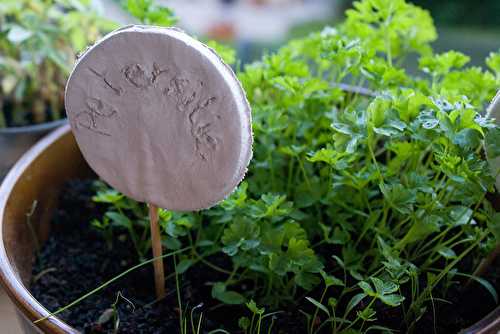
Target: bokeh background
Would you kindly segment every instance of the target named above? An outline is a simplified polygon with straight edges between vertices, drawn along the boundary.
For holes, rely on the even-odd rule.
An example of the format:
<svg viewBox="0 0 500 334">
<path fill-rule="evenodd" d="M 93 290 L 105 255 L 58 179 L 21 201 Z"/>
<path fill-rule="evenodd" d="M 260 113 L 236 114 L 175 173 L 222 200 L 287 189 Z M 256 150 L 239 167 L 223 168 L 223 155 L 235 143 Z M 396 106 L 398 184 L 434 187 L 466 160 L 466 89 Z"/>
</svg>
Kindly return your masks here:
<svg viewBox="0 0 500 334">
<path fill-rule="evenodd" d="M 326 25 L 333 25 L 343 20 L 343 12 L 352 5 L 353 0 L 157 0 L 158 4 L 171 7 L 179 19 L 178 25 L 190 33 L 203 37 L 211 38 L 231 44 L 237 49 L 239 59 L 244 63 L 250 62 L 260 57 L 263 52 L 272 51 L 289 39 L 305 35 Z M 434 45 L 436 51 L 453 49 L 464 52 L 472 57 L 472 64 L 480 65 L 489 52 L 500 48 L 500 0 L 412 0 L 413 3 L 429 10 L 438 26 L 439 38 Z M 120 0 L 101 0 L 106 8 L 105 13 L 124 23 L 134 22 L 125 14 L 120 12 Z"/>
</svg>

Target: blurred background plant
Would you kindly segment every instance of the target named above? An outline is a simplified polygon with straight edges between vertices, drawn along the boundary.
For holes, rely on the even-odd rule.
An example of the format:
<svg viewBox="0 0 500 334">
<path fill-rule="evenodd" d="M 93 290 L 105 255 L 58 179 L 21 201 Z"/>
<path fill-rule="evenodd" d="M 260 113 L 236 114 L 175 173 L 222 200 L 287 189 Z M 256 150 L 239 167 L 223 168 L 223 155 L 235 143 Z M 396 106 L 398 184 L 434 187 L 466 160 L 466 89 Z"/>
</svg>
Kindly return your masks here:
<svg viewBox="0 0 500 334">
<path fill-rule="evenodd" d="M 120 25 L 138 22 L 162 26 L 176 25 L 203 40 L 212 39 L 234 47 L 239 63 L 243 64 L 258 60 L 264 52 L 275 50 L 288 39 L 304 36 L 326 25 L 333 25 L 343 20 L 343 12 L 352 6 L 352 0 L 144 0 L 2 0 L 0 4 L 0 109 L 0 127 L 33 124 L 57 119 L 64 115 L 63 104 L 64 84 L 78 52 L 101 35 Z M 446 0 L 437 2 L 429 0 L 415 0 L 411 2 L 432 11 L 441 38 L 432 44 L 437 52 L 452 48 L 470 55 L 472 65 L 482 65 L 490 51 L 498 49 L 497 36 L 499 26 L 495 13 L 499 12 L 500 2 L 495 0 L 483 1 L 479 7 L 473 0 Z M 409 66 L 409 70 L 414 73 L 418 70 Z M 221 44 L 214 44 L 217 49 Z"/>
<path fill-rule="evenodd" d="M 0 127 L 19 126 L 56 120 L 64 116 L 63 98 L 64 92 L 64 85 L 78 53 L 104 33 L 117 27 L 117 24 L 100 16 L 102 12 L 97 2 L 90 0 L 1 0 L 0 8 Z"/>
<path fill-rule="evenodd" d="M 484 0 L 480 2 L 469 0 L 442 0 L 438 1 L 432 0 L 414 0 L 412 2 L 429 10 L 433 13 L 433 17 L 437 24 L 454 25 L 461 25 L 491 27 L 498 27 L 498 13 L 500 13 L 500 2 L 496 0 Z"/>
<path fill-rule="evenodd" d="M 129 13 L 143 24 L 162 26 L 172 26 L 178 21 L 173 12 L 170 8 L 158 5 L 154 0 L 122 0 L 122 5 Z"/>
<path fill-rule="evenodd" d="M 169 7 L 175 12 L 179 20 L 178 25 L 191 34 L 227 42 L 234 46 L 242 63 L 248 63 L 259 59 L 266 50 L 275 51 L 289 39 L 303 37 L 328 25 L 332 26 L 344 20 L 345 10 L 352 7 L 353 0 L 154 0 L 155 4 Z M 409 2 L 431 11 L 440 37 L 432 46 L 439 52 L 451 49 L 463 52 L 471 56 L 471 64 L 476 65 L 484 65 L 483 60 L 487 57 L 489 52 L 498 48 L 497 38 L 500 26 L 496 16 L 500 11 L 500 2 L 495 0 L 484 0 L 479 4 L 472 0 L 444 0 L 440 1 L 424 0 L 413 0 Z M 104 2 L 120 2 L 120 0 L 105 0 Z M 417 73 L 417 68 L 412 68 L 413 73 Z"/>
</svg>

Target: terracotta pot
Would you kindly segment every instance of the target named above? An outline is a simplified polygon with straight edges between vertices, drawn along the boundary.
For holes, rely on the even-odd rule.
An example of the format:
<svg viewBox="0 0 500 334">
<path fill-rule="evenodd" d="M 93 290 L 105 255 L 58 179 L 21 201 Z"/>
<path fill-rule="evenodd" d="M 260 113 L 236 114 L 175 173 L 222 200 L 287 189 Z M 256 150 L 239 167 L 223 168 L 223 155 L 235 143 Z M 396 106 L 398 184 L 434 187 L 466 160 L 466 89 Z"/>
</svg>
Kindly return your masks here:
<svg viewBox="0 0 500 334">
<path fill-rule="evenodd" d="M 0 188 L 0 280 L 10 298 L 17 308 L 20 320 L 25 333 L 48 333 L 52 334 L 67 333 L 78 333 L 78 331 L 56 317 L 52 317 L 35 325 L 33 321 L 47 316 L 49 312 L 32 296 L 27 288 L 31 278 L 32 264 L 34 257 L 36 244 L 26 219 L 26 214 L 30 212 L 34 201 L 38 203 L 31 219 L 32 225 L 39 241 L 44 242 L 49 234 L 49 225 L 53 211 L 57 205 L 58 195 L 64 183 L 70 179 L 92 175 L 91 171 L 83 159 L 68 125 L 56 130 L 40 141 L 20 159 L 8 174 Z M 462 333 L 496 333 L 500 326 L 500 307 L 472 327 Z"/>
<path fill-rule="evenodd" d="M 36 242 L 27 221 L 26 214 L 31 211 L 34 201 L 38 201 L 31 221 L 39 242 L 45 241 L 49 233 L 49 225 L 61 187 L 65 181 L 90 174 L 90 170 L 81 155 L 70 129 L 69 125 L 64 125 L 41 140 L 22 157 L 9 172 L 0 188 L 0 278 L 2 285 L 17 309 L 22 327 L 25 333 L 77 333 L 79 332 L 54 316 L 34 326 L 33 321 L 49 315 L 48 311 L 34 299 L 27 288 L 30 282 Z"/>
<path fill-rule="evenodd" d="M 35 125 L 18 127 L 4 128 L 0 128 L 0 180 L 6 175 L 8 171 L 21 156 L 34 144 L 42 137 L 58 127 L 66 123 L 66 120 L 59 120 L 57 121 L 49 122 Z"/>
</svg>

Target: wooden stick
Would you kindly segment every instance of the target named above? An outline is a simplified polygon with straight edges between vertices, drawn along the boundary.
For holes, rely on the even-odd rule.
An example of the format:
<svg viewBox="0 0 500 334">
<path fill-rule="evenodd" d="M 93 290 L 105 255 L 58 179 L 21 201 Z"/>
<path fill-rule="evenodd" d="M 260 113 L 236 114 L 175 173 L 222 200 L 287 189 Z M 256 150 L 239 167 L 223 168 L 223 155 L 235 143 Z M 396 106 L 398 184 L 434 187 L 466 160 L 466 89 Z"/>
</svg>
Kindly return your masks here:
<svg viewBox="0 0 500 334">
<path fill-rule="evenodd" d="M 152 204 L 149 204 L 149 208 L 150 224 L 153 255 L 155 258 L 162 256 L 162 248 L 160 232 L 160 228 L 158 222 L 159 218 L 158 213 L 158 207 Z M 163 259 L 158 259 L 153 262 L 154 267 L 155 279 L 156 295 L 158 299 L 164 298 L 166 294 L 165 289 L 165 281 Z"/>
</svg>

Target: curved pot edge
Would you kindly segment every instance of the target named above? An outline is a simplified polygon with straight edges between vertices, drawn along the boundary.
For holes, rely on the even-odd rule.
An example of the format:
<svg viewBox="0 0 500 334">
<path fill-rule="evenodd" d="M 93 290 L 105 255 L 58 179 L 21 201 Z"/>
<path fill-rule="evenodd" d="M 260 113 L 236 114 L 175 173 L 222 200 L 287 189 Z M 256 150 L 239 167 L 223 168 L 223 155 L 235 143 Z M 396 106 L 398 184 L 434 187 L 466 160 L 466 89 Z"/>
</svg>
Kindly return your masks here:
<svg viewBox="0 0 500 334">
<path fill-rule="evenodd" d="M 67 123 L 67 118 L 58 120 L 32 125 L 16 127 L 12 127 L 0 128 L 0 134 L 13 135 L 18 134 L 33 133 L 37 133 L 49 131 Z"/>
<path fill-rule="evenodd" d="M 0 264 L 7 264 L 9 265 L 0 267 L 0 281 L 11 300 L 21 312 L 25 318 L 32 322 L 41 318 L 49 316 L 50 312 L 43 307 L 30 293 L 14 270 L 10 263 L 3 240 L 3 224 L 2 224 L 5 208 L 10 194 L 19 179 L 33 161 L 37 159 L 48 147 L 71 132 L 69 124 L 58 128 L 43 138 L 22 156 L 7 175 L 0 186 Z M 35 325 L 38 329 L 48 333 L 78 333 L 77 331 L 53 315 L 46 320 Z"/>
<path fill-rule="evenodd" d="M 459 332 L 459 334 L 484 334 L 497 333 L 500 328 L 500 306 L 498 306 L 488 314 L 475 324 Z"/>
</svg>

